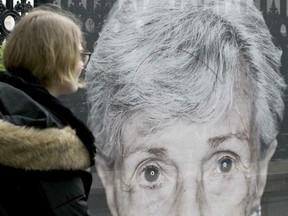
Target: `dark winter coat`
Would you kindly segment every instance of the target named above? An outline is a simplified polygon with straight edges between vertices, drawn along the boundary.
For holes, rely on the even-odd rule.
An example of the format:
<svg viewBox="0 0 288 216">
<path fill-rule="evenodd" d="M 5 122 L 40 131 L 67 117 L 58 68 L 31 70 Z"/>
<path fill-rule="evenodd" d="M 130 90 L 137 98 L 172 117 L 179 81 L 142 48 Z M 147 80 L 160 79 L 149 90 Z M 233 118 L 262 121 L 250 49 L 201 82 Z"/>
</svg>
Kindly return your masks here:
<svg viewBox="0 0 288 216">
<path fill-rule="evenodd" d="M 21 75 L 13 76 L 9 73 L 0 73 L 0 216 L 16 216 L 20 215 L 39 216 L 50 216 L 54 215 L 61 216 L 80 216 L 88 215 L 87 199 L 92 180 L 91 174 L 86 170 L 94 164 L 94 156 L 95 152 L 94 139 L 92 135 L 85 125 L 73 115 L 71 111 L 60 103 L 58 99 L 49 94 L 47 90 L 35 84 L 35 80 L 31 77 L 25 77 Z"/>
</svg>

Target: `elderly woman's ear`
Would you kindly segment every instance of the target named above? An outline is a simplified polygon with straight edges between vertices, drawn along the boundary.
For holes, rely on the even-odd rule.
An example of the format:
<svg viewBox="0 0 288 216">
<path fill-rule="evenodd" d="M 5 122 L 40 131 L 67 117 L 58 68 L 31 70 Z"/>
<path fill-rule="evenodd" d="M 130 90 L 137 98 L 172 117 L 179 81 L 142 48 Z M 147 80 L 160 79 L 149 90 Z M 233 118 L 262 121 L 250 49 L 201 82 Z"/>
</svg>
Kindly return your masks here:
<svg viewBox="0 0 288 216">
<path fill-rule="evenodd" d="M 267 179 L 268 170 L 268 166 L 271 159 L 274 154 L 278 143 L 276 137 L 269 146 L 266 151 L 264 158 L 260 160 L 259 165 L 259 172 L 257 180 L 257 190 L 258 188 L 257 195 L 257 199 L 256 199 L 260 204 L 261 198 L 262 194 L 263 195 Z"/>
<path fill-rule="evenodd" d="M 98 175 L 105 189 L 107 203 L 112 214 L 113 215 L 117 215 L 116 212 L 116 204 L 115 199 L 116 199 L 114 187 L 114 174 L 115 170 L 114 170 L 108 166 L 104 158 L 99 154 L 97 154 L 95 160 L 96 167 Z"/>
</svg>

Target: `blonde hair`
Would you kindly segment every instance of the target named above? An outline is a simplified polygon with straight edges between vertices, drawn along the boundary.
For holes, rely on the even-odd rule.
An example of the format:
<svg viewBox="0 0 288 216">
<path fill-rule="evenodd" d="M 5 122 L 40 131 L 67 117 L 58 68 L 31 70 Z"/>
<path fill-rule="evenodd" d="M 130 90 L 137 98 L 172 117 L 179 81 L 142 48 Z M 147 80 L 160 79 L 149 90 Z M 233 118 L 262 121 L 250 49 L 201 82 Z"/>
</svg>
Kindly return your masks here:
<svg viewBox="0 0 288 216">
<path fill-rule="evenodd" d="M 72 19 L 62 13 L 58 13 L 46 10 L 35 10 L 26 15 L 18 22 L 13 30 L 8 37 L 5 46 L 4 55 L 3 59 L 5 68 L 10 72 L 17 71 L 29 72 L 36 79 L 38 84 L 47 87 L 57 80 L 77 83 L 78 82 L 75 75 L 80 59 L 79 47 L 81 44 L 83 39 L 80 26 Z"/>
</svg>

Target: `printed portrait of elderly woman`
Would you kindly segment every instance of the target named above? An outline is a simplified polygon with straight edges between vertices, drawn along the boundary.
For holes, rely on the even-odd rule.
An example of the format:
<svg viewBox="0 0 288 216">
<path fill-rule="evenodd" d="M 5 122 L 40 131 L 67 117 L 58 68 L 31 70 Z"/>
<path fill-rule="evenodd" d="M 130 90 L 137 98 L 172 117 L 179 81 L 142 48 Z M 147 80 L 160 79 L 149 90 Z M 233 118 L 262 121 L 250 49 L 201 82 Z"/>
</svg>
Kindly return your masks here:
<svg viewBox="0 0 288 216">
<path fill-rule="evenodd" d="M 261 201 L 267 178 L 267 167 L 277 145 L 276 139 L 283 114 L 283 92 L 286 87 L 279 71 L 281 52 L 272 42 L 272 38 L 261 14 L 252 1 L 242 0 L 193 1 L 189 0 L 177 1 L 159 0 L 155 1 L 123 0 L 114 5 L 102 30 L 87 70 L 86 78 L 90 108 L 89 119 L 91 128 L 96 138 L 96 143 L 99 153 L 96 157 L 96 167 L 106 192 L 107 202 L 112 215 L 139 216 L 168 216 L 172 215 L 215 216 L 261 216 Z"/>
</svg>

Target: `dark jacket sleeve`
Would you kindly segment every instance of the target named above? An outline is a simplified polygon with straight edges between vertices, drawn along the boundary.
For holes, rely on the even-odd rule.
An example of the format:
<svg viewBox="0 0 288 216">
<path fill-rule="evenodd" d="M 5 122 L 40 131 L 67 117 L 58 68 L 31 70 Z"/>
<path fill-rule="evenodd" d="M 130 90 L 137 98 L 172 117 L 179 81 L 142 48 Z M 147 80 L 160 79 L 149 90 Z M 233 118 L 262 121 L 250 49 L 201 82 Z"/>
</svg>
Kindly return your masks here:
<svg viewBox="0 0 288 216">
<path fill-rule="evenodd" d="M 30 98 L 28 95 L 14 87 L 5 83 L 0 82 L 0 105 L 1 119 L 6 120 L 13 123 L 17 125 L 22 125 L 38 127 L 38 128 L 55 127 L 61 128 L 63 127 L 55 117 L 49 114 L 47 110 L 46 110 L 38 103 Z"/>
<path fill-rule="evenodd" d="M 64 179 L 58 182 L 42 182 L 42 187 L 45 191 L 45 195 L 48 201 L 49 201 L 49 205 L 51 209 L 55 216 L 69 216 L 73 215 L 78 216 L 86 216 L 91 214 L 88 209 L 86 192 L 85 191 L 85 184 L 87 184 L 79 175 L 74 178 L 70 178 L 66 180 Z M 61 205 L 58 204 L 61 203 Z"/>
</svg>

